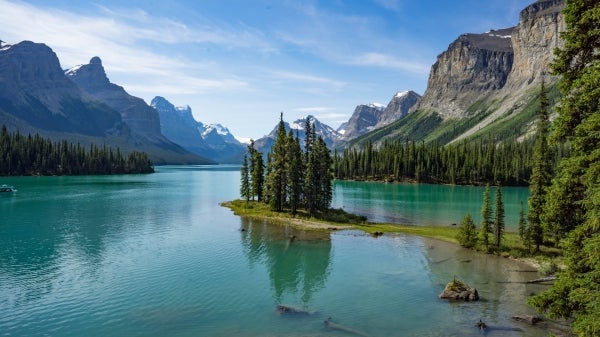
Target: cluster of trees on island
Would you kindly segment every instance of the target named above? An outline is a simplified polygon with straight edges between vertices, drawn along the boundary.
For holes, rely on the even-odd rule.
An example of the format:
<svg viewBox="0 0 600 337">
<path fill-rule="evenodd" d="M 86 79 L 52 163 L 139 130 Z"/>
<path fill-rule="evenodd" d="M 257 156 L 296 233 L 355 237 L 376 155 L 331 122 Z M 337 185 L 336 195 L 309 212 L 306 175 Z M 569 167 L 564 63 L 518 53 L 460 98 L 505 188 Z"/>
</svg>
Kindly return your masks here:
<svg viewBox="0 0 600 337">
<path fill-rule="evenodd" d="M 248 154 L 244 156 L 241 171 L 241 181 L 240 194 L 246 201 L 253 200 L 268 203 L 273 211 L 281 212 L 288 209 L 294 215 L 301 209 L 305 209 L 311 217 L 319 212 L 325 212 L 329 210 L 332 199 L 332 184 L 333 176 L 331 171 L 332 161 L 330 152 L 321 136 L 317 137 L 312 122 L 308 118 L 305 125 L 306 136 L 303 150 L 298 136 L 291 129 L 287 134 L 282 114 L 277 129 L 275 141 L 264 165 L 263 154 L 255 149 L 253 140 L 249 145 Z"/>
<path fill-rule="evenodd" d="M 25 136 L 17 132 L 13 133 L 9 132 L 4 124 L 0 133 L 0 175 L 5 176 L 32 175 L 87 175 L 112 174 L 153 173 L 155 168 L 145 152 L 134 151 L 126 155 L 122 153 L 119 148 L 114 150 L 105 146 L 99 147 L 93 144 L 88 149 L 78 144 L 71 143 L 66 140 L 55 142 L 42 137 L 38 134 Z"/>
</svg>

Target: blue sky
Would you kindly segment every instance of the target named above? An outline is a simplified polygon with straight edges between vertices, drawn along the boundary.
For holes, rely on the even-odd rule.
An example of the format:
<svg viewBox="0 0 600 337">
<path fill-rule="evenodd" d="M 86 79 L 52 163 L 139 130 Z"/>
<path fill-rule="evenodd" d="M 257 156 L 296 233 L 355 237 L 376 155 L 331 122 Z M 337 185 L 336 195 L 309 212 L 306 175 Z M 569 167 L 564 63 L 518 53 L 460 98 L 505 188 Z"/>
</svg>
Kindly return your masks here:
<svg viewBox="0 0 600 337">
<path fill-rule="evenodd" d="M 190 105 L 196 119 L 204 123 L 222 123 L 236 136 L 257 139 L 268 133 L 277 122 L 280 112 L 284 112 L 284 120 L 291 121 L 311 114 L 335 128 L 348 119 L 357 105 L 375 102 L 386 104 L 397 91 L 413 90 L 421 94 L 425 92 L 430 67 L 451 42 L 464 33 L 482 33 L 489 30 L 517 25 L 519 12 L 535 0 L 355 0 L 307 1 L 267 0 L 127 0 L 93 1 L 84 0 L 22 1 L 0 0 L 0 39 L 12 43 L 27 40 L 48 44 L 55 52 L 64 68 L 87 63 L 94 56 L 99 56 L 111 81 L 124 87 L 128 92 L 149 102 L 154 96 L 163 96 L 177 106 Z"/>
</svg>

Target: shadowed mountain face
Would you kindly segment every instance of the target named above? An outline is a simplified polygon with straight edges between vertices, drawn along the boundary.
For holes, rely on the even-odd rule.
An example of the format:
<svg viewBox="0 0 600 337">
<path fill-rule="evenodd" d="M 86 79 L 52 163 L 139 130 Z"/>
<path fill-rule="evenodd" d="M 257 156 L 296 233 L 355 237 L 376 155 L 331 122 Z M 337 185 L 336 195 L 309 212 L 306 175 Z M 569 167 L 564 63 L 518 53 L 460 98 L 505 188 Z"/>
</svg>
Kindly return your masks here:
<svg viewBox="0 0 600 337">
<path fill-rule="evenodd" d="M 125 153 L 136 150 L 145 151 L 156 164 L 167 163 L 209 163 L 211 162 L 192 154 L 163 137 L 160 131 L 157 113 L 142 100 L 129 95 L 120 87 L 110 83 L 98 58 L 93 58 L 90 64 L 72 69 L 66 77 L 55 54 L 47 45 L 25 41 L 14 45 L 6 45 L 0 48 L 0 124 L 4 124 L 12 131 L 19 131 L 23 134 L 38 133 L 43 136 L 56 140 L 64 139 L 84 145 L 95 143 L 120 148 Z"/>
<path fill-rule="evenodd" d="M 176 107 L 163 97 L 157 96 L 152 100 L 151 105 L 159 114 L 161 131 L 167 138 L 189 151 L 210 159 L 216 162 L 226 164 L 236 164 L 241 163 L 243 155 L 246 150 L 246 145 L 242 144 L 230 133 L 228 129 L 218 124 L 206 125 L 194 119 L 190 106 L 180 107 Z"/>
<path fill-rule="evenodd" d="M 57 55 L 46 45 L 25 41 L 14 45 L 6 46 L 0 49 L 0 111 L 2 115 L 1 122 L 13 129 L 18 129 L 22 132 L 44 130 L 59 132 L 77 133 L 82 135 L 103 137 L 107 135 L 118 133 L 124 128 L 120 114 L 115 110 L 88 97 L 62 73 Z"/>
<path fill-rule="evenodd" d="M 95 99 L 107 105 L 120 113 L 124 122 L 128 124 L 135 133 L 148 137 L 150 139 L 159 139 L 164 138 L 160 132 L 160 122 L 157 112 L 140 98 L 129 95 L 122 87 L 110 82 L 106 74 L 99 57 L 93 57 L 88 65 L 81 65 L 68 70 L 65 73 L 69 79 L 73 81 L 78 87 Z"/>
</svg>

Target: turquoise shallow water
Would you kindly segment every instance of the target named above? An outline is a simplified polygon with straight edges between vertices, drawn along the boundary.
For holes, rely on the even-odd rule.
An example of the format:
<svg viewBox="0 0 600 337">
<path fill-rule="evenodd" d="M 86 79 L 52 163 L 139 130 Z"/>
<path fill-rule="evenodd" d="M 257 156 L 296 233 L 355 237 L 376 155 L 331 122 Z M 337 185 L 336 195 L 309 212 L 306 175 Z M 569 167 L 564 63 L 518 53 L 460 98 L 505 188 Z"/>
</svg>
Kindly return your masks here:
<svg viewBox="0 0 600 337">
<path fill-rule="evenodd" d="M 409 225 L 421 225 L 444 226 L 460 223 L 466 213 L 470 213 L 476 223 L 480 223 L 480 217 L 484 188 L 480 186 L 463 186 L 420 184 L 405 184 L 370 182 L 336 181 L 334 189 L 334 201 L 332 206 L 368 216 L 369 221 L 399 223 Z M 525 212 L 527 211 L 528 188 L 520 187 L 502 187 L 502 196 L 505 212 L 505 222 L 507 229 L 516 231 L 518 227 L 519 216 L 521 201 Z M 495 209 L 495 199 L 496 187 L 492 186 L 490 190 L 491 203 Z"/>
<path fill-rule="evenodd" d="M 400 235 L 374 238 L 357 231 L 311 233 L 237 217 L 217 203 L 238 197 L 239 171 L 237 167 L 218 166 L 214 167 L 159 167 L 153 175 L 82 177 L 20 177 L 3 179 L 19 189 L 17 194 L 0 196 L 0 336 L 345 336 L 353 334 L 324 326 L 327 318 L 357 333 L 372 336 L 481 336 L 473 324 L 480 318 L 496 329 L 486 334 L 492 336 L 543 336 L 545 331 L 510 321 L 510 314 L 532 312 L 522 302 L 526 295 L 543 287 L 518 283 L 538 276 L 514 261 L 473 253 L 455 246 L 416 237 Z M 454 275 L 478 288 L 483 300 L 476 303 L 445 303 L 436 296 Z M 309 311 L 311 315 L 281 315 L 274 309 L 280 303 Z M 345 186 L 336 182 L 336 199 Z M 351 191 L 361 187 L 353 184 Z"/>
</svg>

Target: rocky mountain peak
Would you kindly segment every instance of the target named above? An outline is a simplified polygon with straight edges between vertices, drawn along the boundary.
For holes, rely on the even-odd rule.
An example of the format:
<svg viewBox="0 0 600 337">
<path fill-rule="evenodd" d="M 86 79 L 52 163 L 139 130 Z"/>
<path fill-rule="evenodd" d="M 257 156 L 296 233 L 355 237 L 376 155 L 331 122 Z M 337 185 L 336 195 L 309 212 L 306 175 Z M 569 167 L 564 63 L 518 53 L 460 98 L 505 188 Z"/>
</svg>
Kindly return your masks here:
<svg viewBox="0 0 600 337">
<path fill-rule="evenodd" d="M 96 56 L 91 58 L 89 64 L 79 65 L 65 71 L 65 75 L 66 75 L 79 85 L 85 86 L 85 91 L 95 91 L 110 86 L 110 81 L 106 74 L 105 70 L 99 57 Z"/>
<path fill-rule="evenodd" d="M 80 92 L 64 75 L 61 69 L 59 60 L 55 53 L 46 44 L 24 41 L 13 45 L 3 47 L 0 51 L 0 73 L 3 77 L 0 81 L 0 96 L 5 96 L 16 102 L 24 101 L 27 94 L 35 96 L 53 112 L 58 113 L 61 108 L 61 100 L 66 97 L 79 97 Z M 61 95 L 54 94 L 61 91 Z"/>
<path fill-rule="evenodd" d="M 431 69 L 427 89 L 416 109 L 435 111 L 444 118 L 453 117 L 462 117 L 466 116 L 468 108 L 474 101 L 502 88 L 506 82 L 509 73 L 512 68 L 514 56 L 512 48 L 512 27 L 479 34 L 464 34 L 451 43 L 446 51 L 439 55 L 436 62 Z"/>
</svg>

